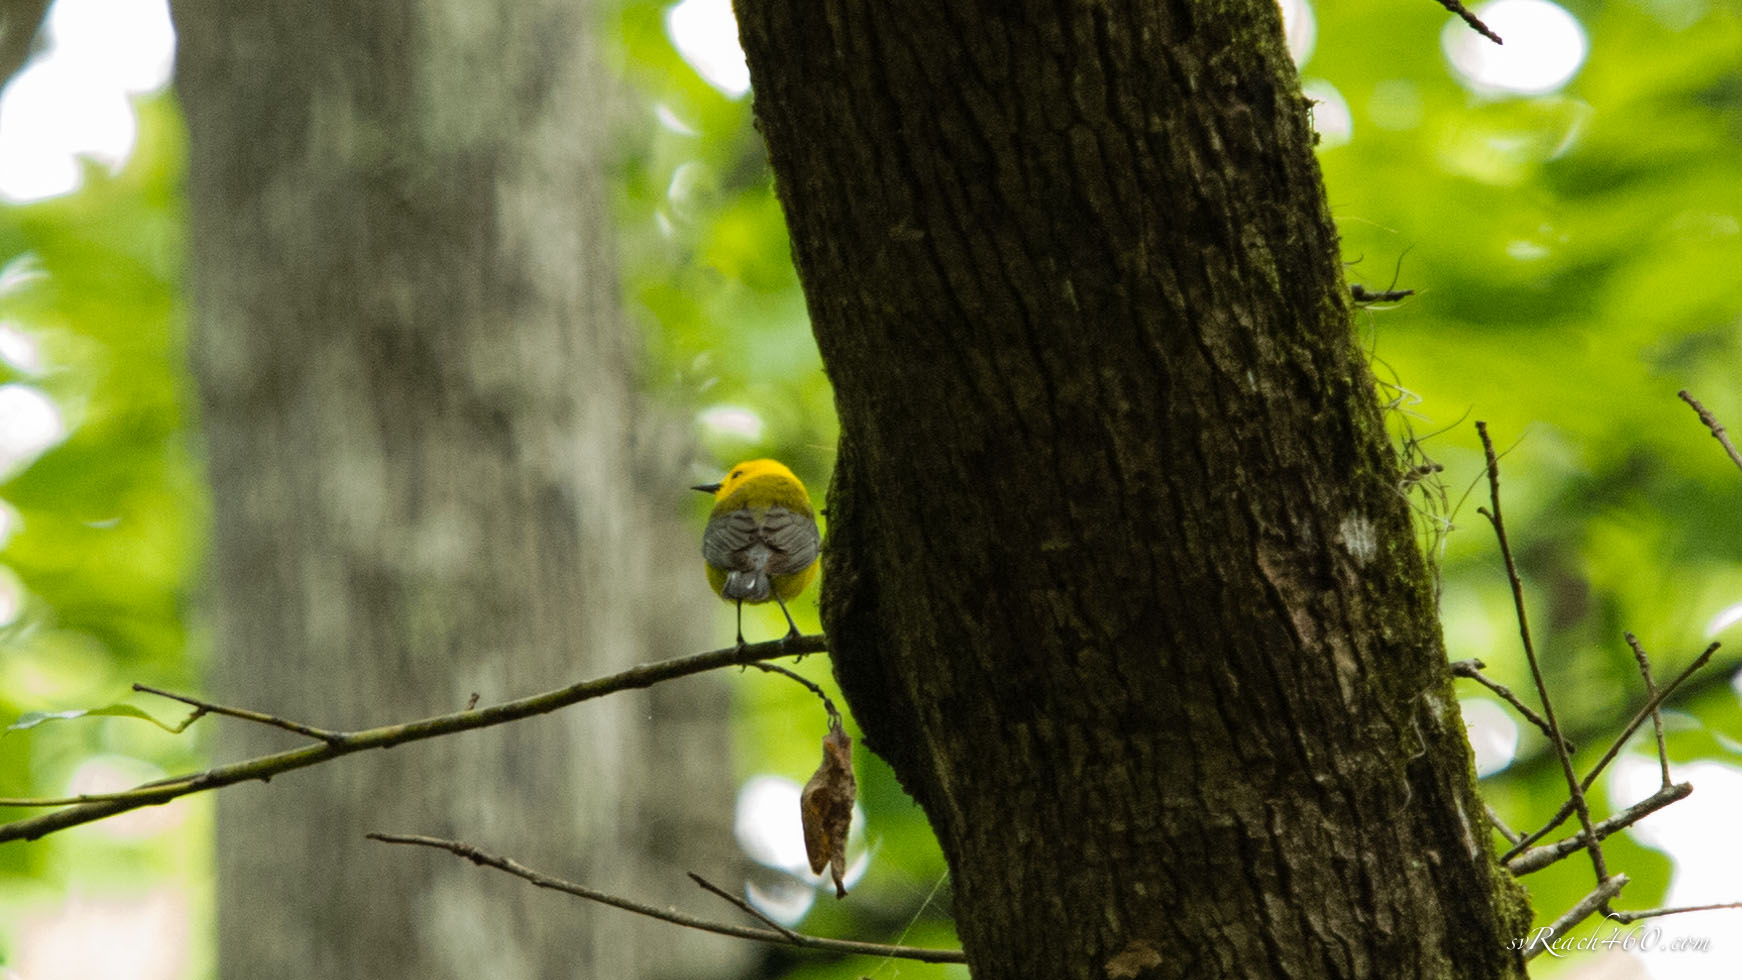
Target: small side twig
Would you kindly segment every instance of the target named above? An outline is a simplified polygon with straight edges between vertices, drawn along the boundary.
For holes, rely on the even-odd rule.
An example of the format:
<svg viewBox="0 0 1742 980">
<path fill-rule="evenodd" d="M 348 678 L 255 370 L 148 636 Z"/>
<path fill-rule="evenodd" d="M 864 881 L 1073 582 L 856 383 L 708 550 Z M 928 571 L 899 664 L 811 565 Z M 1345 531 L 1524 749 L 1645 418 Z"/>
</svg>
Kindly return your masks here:
<svg viewBox="0 0 1742 980">
<path fill-rule="evenodd" d="M 1550 738 L 1554 738 L 1554 733 L 1547 721 L 1519 699 L 1509 688 L 1489 678 L 1480 671 L 1485 665 L 1479 658 L 1451 662 L 1449 666 L 1454 676 L 1463 677 L 1476 681 L 1503 699 L 1525 718 Z M 1574 744 L 1563 737 L 1561 741 L 1568 753 L 1576 751 Z"/>
<path fill-rule="evenodd" d="M 842 724 L 842 717 L 832 701 L 820 686 L 790 669 L 765 661 L 754 661 L 743 665 L 767 672 L 783 675 L 795 681 L 805 687 L 821 699 L 830 720 L 830 728 L 839 728 Z"/>
<path fill-rule="evenodd" d="M 1503 45 L 1503 39 L 1458 0 L 1436 0 L 1442 7 L 1459 17 L 1475 31 L 1498 45 Z"/>
<path fill-rule="evenodd" d="M 1726 430 L 1713 413 L 1708 410 L 1685 389 L 1678 391 L 1678 396 L 1696 411 L 1700 419 L 1712 433 L 1738 468 L 1742 468 L 1742 454 L 1728 437 Z"/>
<path fill-rule="evenodd" d="M 1731 909 L 1742 909 L 1742 902 L 1732 902 L 1703 905 L 1672 907 L 1630 912 L 1607 912 L 1607 917 L 1615 921 L 1625 924 L 1649 918 L 1703 911 Z"/>
<path fill-rule="evenodd" d="M 480 865 L 506 872 L 539 887 L 562 892 L 679 926 L 731 937 L 780 945 L 838 953 L 903 959 L 932 963 L 967 963 L 966 956 L 960 950 L 937 949 L 832 939 L 791 932 L 738 926 L 706 920 L 613 895 L 536 871 L 510 859 L 485 852 L 464 842 L 420 835 L 369 833 L 366 837 L 383 843 L 417 845 L 446 851 Z"/>
<path fill-rule="evenodd" d="M 131 688 L 136 692 L 151 694 L 192 706 L 196 709 L 196 714 L 216 714 L 275 727 L 334 745 L 343 744 L 346 738 L 343 733 L 309 726 L 266 713 L 221 705 L 139 683 L 134 683 Z"/>
<path fill-rule="evenodd" d="M 769 926 L 790 940 L 794 940 L 799 936 L 794 931 L 766 915 L 749 902 L 725 890 L 693 872 L 686 872 L 687 876 L 700 887 L 727 901 L 746 913 Z"/>
<path fill-rule="evenodd" d="M 1520 834 L 1509 827 L 1490 803 L 1485 805 L 1486 812 L 1491 824 L 1509 843 L 1516 844 L 1522 839 Z"/>
<path fill-rule="evenodd" d="M 1635 635 L 1630 632 L 1624 632 L 1624 638 L 1633 652 L 1649 698 L 1656 698 L 1657 689 L 1651 673 L 1649 657 Z M 1661 786 L 1667 787 L 1672 784 L 1661 712 L 1660 708 L 1654 707 L 1651 713 L 1661 772 Z"/>
<path fill-rule="evenodd" d="M 1368 304 L 1386 302 L 1397 302 L 1416 294 L 1414 289 L 1389 289 L 1377 291 L 1368 290 L 1364 285 L 1357 283 L 1350 285 L 1351 297 L 1357 303 Z"/>
<path fill-rule="evenodd" d="M 1547 927 L 1536 930 L 1524 952 L 1524 959 L 1529 960 L 1548 949 L 1555 936 L 1563 936 L 1620 892 L 1630 880 L 1625 874 L 1618 874 L 1613 877 L 1602 880 L 1595 889 Z"/>
</svg>

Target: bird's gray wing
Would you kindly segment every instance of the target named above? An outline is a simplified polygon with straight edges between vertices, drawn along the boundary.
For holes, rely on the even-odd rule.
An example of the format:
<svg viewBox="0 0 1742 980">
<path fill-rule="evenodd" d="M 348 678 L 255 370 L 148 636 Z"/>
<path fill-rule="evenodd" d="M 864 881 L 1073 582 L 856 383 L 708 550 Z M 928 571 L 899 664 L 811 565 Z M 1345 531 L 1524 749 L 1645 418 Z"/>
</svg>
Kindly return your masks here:
<svg viewBox="0 0 1742 980">
<path fill-rule="evenodd" d="M 760 537 L 775 551 L 769 560 L 768 569 L 770 574 L 792 574 L 803 570 L 816 561 L 820 547 L 820 534 L 813 517 L 776 506 L 770 508 L 762 522 Z"/>
<path fill-rule="evenodd" d="M 750 570 L 747 552 L 748 547 L 757 541 L 759 534 L 758 522 L 754 513 L 747 509 L 739 509 L 711 518 L 705 529 L 702 544 L 702 553 L 708 564 L 723 570 Z"/>
</svg>

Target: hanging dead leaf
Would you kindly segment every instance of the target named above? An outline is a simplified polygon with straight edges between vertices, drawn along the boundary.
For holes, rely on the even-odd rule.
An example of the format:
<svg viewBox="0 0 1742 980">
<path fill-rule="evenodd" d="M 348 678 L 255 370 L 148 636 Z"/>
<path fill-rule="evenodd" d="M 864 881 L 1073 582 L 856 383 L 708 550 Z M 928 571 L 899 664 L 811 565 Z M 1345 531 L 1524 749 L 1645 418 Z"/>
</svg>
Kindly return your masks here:
<svg viewBox="0 0 1742 980">
<path fill-rule="evenodd" d="M 835 721 L 824 738 L 822 763 L 803 789 L 801 796 L 801 813 L 806 849 L 813 873 L 821 874 L 825 866 L 830 869 L 839 899 L 847 894 L 843 881 L 846 847 L 856 795 L 856 782 L 852 770 L 851 739 Z"/>
</svg>

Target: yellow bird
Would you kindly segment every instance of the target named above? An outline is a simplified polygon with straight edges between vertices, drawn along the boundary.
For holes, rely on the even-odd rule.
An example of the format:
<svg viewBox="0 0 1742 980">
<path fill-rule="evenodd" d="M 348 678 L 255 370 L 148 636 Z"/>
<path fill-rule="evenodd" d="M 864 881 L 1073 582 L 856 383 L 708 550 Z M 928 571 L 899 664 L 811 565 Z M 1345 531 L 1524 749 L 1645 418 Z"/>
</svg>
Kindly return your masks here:
<svg viewBox="0 0 1742 980">
<path fill-rule="evenodd" d="M 734 465 L 722 481 L 691 488 L 714 495 L 716 502 L 703 535 L 702 549 L 709 584 L 722 599 L 738 604 L 738 646 L 743 646 L 742 605 L 777 601 L 790 626 L 789 638 L 800 634 L 784 602 L 798 596 L 816 576 L 820 537 L 810 500 L 803 483 L 784 465 L 772 459 L 756 459 Z"/>
</svg>

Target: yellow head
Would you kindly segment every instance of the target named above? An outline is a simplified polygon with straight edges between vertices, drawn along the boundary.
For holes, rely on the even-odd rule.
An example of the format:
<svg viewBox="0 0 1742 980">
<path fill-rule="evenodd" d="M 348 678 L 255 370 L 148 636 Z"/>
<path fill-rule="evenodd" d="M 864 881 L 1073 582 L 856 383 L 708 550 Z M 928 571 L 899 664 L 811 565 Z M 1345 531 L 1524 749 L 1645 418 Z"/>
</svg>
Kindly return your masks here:
<svg viewBox="0 0 1742 980">
<path fill-rule="evenodd" d="M 778 505 L 806 515 L 813 514 L 806 488 L 788 467 L 773 459 L 756 459 L 741 462 L 731 467 L 721 481 L 711 484 L 697 485 L 691 489 L 714 495 L 717 510 Z"/>
</svg>

